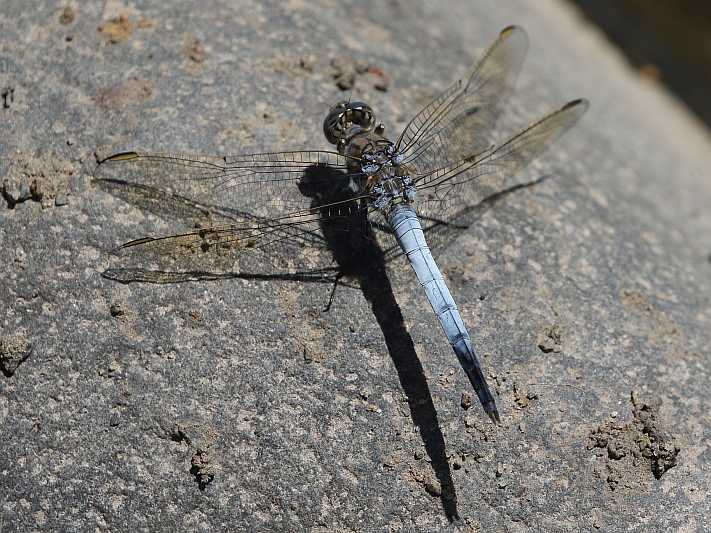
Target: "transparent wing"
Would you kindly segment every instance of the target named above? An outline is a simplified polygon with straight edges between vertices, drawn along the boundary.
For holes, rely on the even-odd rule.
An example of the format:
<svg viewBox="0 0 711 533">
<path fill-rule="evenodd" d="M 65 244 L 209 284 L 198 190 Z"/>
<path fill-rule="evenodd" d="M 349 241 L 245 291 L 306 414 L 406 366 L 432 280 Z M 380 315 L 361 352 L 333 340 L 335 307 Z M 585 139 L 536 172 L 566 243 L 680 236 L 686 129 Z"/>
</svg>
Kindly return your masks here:
<svg viewBox="0 0 711 533">
<path fill-rule="evenodd" d="M 180 154 L 155 154 L 136 152 L 126 152 L 113 155 L 103 160 L 97 168 L 96 177 L 102 179 L 119 180 L 153 187 L 199 201 L 209 202 L 242 214 L 267 218 L 279 218 L 292 212 L 311 208 L 314 191 L 303 191 L 303 175 L 305 170 L 315 165 L 346 171 L 348 158 L 335 152 L 321 151 L 294 151 L 233 156 L 203 156 Z"/>
<path fill-rule="evenodd" d="M 414 180 L 417 188 L 416 207 L 431 247 L 435 249 L 445 246 L 460 231 L 470 225 L 477 208 L 488 198 L 502 191 L 505 178 L 511 177 L 546 150 L 581 118 L 589 106 L 588 100 L 581 99 L 570 102 L 557 111 L 551 113 L 499 145 L 433 170 L 415 173 Z"/>
<path fill-rule="evenodd" d="M 474 68 L 468 79 L 457 81 L 421 110 L 405 128 L 396 144 L 399 151 L 404 154 L 406 163 L 416 160 L 420 169 L 424 171 L 433 170 L 452 162 L 480 152 L 489 146 L 491 135 L 501 111 L 501 106 L 512 92 L 528 47 L 528 38 L 523 29 L 515 25 L 503 30 L 497 39 Z"/>
<path fill-rule="evenodd" d="M 167 218 L 190 219 L 197 228 L 171 235 L 142 237 L 126 243 L 120 247 L 121 254 L 139 261 L 144 259 L 161 266 L 196 269 L 215 267 L 233 268 L 236 259 L 240 268 L 262 272 L 323 268 L 330 261 L 324 251 L 329 247 L 323 235 L 324 223 L 364 212 L 367 200 L 362 191 L 360 176 L 346 173 L 348 158 L 333 152 L 309 151 L 256 154 L 230 157 L 127 152 L 114 155 L 100 162 L 95 175 L 98 184 L 111 192 Z"/>
</svg>

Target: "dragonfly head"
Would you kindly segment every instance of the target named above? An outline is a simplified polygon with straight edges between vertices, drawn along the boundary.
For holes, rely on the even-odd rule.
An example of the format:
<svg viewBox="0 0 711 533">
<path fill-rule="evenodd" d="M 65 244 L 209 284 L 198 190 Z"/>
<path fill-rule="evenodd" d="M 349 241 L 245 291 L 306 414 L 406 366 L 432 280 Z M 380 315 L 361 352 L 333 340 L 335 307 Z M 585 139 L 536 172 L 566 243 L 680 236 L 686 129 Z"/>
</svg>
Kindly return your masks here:
<svg viewBox="0 0 711 533">
<path fill-rule="evenodd" d="M 323 127 L 324 133 L 328 141 L 338 147 L 339 151 L 344 148 L 347 141 L 352 135 L 361 132 L 367 132 L 373 130 L 376 126 L 375 119 L 375 115 L 371 107 L 362 102 L 351 102 L 341 101 L 331 108 L 323 123 Z"/>
</svg>

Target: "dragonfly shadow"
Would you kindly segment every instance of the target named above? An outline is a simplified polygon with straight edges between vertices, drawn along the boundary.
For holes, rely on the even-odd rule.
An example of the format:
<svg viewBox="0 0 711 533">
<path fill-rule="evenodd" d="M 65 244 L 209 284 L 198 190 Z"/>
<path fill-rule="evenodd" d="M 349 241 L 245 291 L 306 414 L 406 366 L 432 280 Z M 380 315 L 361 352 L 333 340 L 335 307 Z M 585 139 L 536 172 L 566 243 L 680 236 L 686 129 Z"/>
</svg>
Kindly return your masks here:
<svg viewBox="0 0 711 533">
<path fill-rule="evenodd" d="M 382 331 L 387 348 L 396 370 L 402 388 L 407 398 L 413 424 L 418 427 L 433 469 L 441 488 L 441 500 L 447 518 L 452 521 L 458 518 L 457 499 L 447 455 L 445 442 L 424 370 L 417 356 L 413 340 L 406 328 L 401 310 L 395 298 L 386 269 L 386 256 L 377 243 L 364 211 L 347 217 L 326 220 L 322 224 L 323 234 L 342 275 L 353 278 L 357 281 Z M 338 170 L 322 167 L 310 167 L 305 174 L 306 180 L 313 179 L 318 182 L 328 178 L 339 179 Z M 321 195 L 315 203 L 327 200 L 336 201 L 344 198 L 324 199 Z"/>
</svg>

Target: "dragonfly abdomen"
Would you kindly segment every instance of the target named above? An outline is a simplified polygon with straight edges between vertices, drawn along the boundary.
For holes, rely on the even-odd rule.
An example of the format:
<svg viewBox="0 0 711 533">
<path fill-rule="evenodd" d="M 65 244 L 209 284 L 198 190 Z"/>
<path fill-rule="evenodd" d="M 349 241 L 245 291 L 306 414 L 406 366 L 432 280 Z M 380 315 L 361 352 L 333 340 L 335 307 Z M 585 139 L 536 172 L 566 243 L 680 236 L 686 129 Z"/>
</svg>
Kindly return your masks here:
<svg viewBox="0 0 711 533">
<path fill-rule="evenodd" d="M 481 368 L 471 343 L 470 337 L 456 305 L 426 242 L 420 222 L 414 209 L 405 202 L 393 206 L 387 214 L 388 221 L 402 250 L 406 255 L 420 283 L 425 290 L 428 299 L 461 365 L 465 371 L 485 410 L 492 420 L 498 422 L 499 418 L 494 399 L 490 392 Z"/>
</svg>

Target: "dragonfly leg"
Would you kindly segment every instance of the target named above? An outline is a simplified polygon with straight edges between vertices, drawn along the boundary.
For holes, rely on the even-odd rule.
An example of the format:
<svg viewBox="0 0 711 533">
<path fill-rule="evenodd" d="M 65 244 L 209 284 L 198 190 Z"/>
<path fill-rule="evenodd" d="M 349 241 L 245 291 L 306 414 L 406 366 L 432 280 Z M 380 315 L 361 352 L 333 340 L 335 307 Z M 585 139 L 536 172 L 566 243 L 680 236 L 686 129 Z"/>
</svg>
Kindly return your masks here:
<svg viewBox="0 0 711 533">
<path fill-rule="evenodd" d="M 332 289 L 329 298 L 328 302 L 321 312 L 325 312 L 323 313 L 329 312 L 335 296 L 336 290 L 341 279 L 344 275 L 344 273 L 339 271 L 336 275 Z"/>
</svg>

